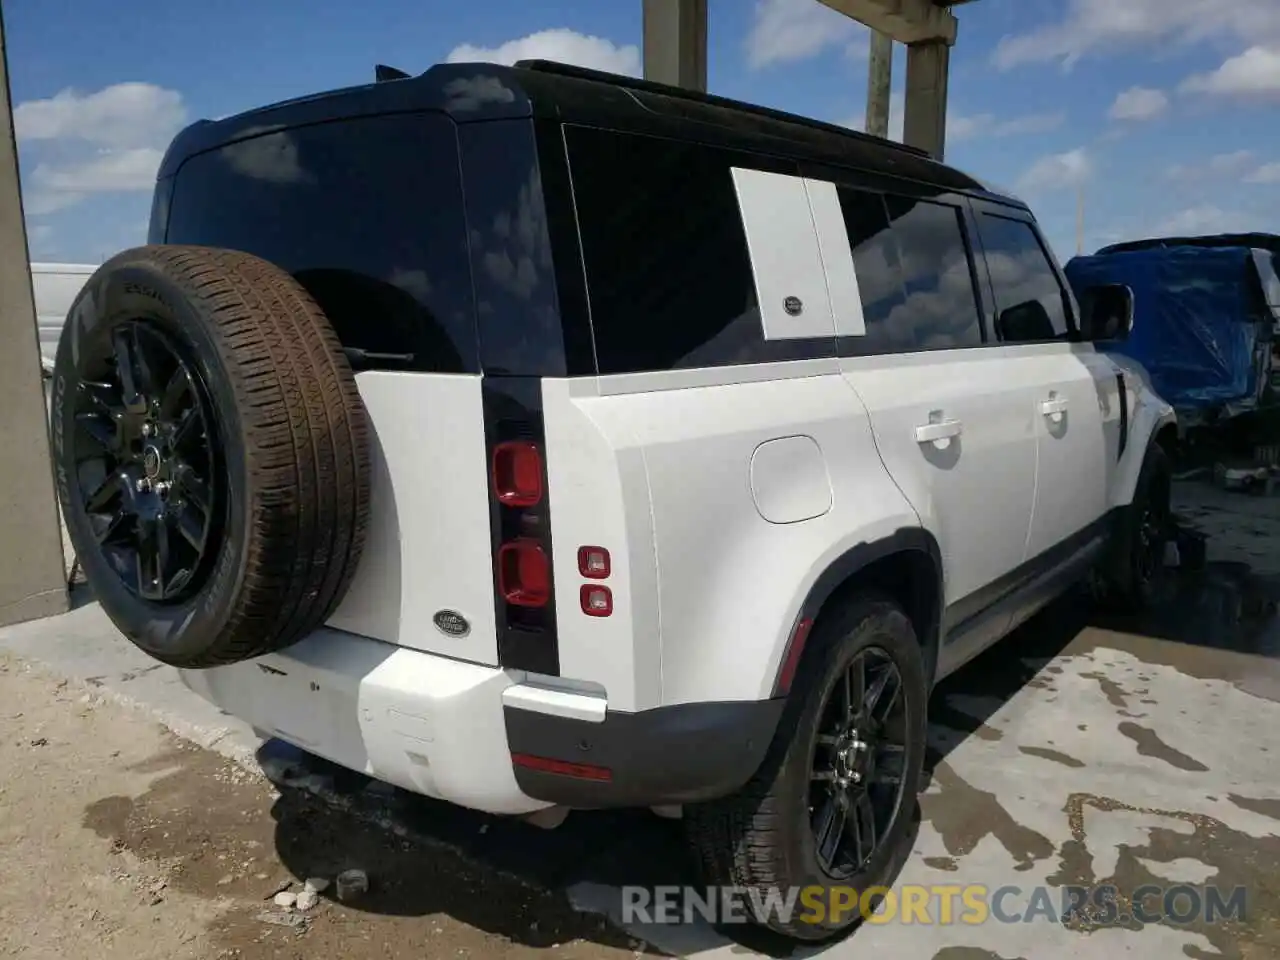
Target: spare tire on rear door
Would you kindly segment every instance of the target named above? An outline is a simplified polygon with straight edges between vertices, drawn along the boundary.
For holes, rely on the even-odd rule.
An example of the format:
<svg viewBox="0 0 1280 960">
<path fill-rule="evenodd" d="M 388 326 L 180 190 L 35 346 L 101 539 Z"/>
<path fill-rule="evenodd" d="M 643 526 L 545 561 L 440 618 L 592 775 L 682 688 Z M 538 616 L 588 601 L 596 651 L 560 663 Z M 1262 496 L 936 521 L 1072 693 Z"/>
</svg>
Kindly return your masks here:
<svg viewBox="0 0 1280 960">
<path fill-rule="evenodd" d="M 69 534 L 86 578 L 106 613 L 123 633 L 153 658 L 179 667 L 205 667 L 236 662 L 289 646 L 322 624 L 340 603 L 362 552 L 369 512 L 370 426 L 349 365 L 332 327 L 316 303 L 290 275 L 266 261 L 239 252 L 182 246 L 148 246 L 122 252 L 97 269 L 73 305 L 57 353 L 53 381 L 52 432 L 57 483 Z"/>
</svg>

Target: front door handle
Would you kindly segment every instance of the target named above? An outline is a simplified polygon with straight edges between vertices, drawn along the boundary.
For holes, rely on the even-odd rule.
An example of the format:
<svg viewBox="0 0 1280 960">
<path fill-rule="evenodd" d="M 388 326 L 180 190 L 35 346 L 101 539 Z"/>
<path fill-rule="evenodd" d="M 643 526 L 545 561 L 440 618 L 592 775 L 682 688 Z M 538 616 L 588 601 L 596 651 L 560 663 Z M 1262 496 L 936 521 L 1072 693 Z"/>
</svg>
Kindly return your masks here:
<svg viewBox="0 0 1280 960">
<path fill-rule="evenodd" d="M 917 443 L 935 443 L 955 437 L 962 433 L 962 421 L 951 419 L 941 420 L 941 419 L 924 425 L 916 426 L 914 433 Z"/>
<path fill-rule="evenodd" d="M 1068 402 L 1066 398 L 1058 397 L 1056 393 L 1051 393 L 1049 398 L 1041 403 L 1040 408 L 1043 415 L 1050 418 L 1054 422 L 1060 422 L 1068 407 Z"/>
</svg>

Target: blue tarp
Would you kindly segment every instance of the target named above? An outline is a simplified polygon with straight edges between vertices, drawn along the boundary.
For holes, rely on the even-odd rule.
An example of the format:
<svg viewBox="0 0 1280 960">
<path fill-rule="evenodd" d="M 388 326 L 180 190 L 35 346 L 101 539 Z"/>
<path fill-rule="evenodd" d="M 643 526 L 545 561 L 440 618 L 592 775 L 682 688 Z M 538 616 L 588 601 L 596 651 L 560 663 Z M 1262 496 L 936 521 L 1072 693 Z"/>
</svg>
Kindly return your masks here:
<svg viewBox="0 0 1280 960">
<path fill-rule="evenodd" d="M 1256 360 L 1259 335 L 1255 290 L 1257 279 L 1250 249 L 1238 248 L 1167 247 L 1072 258 L 1063 269 L 1077 294 L 1088 286 L 1116 283 L 1126 285 L 1134 292 L 1134 324 L 1128 339 L 1099 348 L 1131 357 L 1144 365 L 1158 393 L 1175 407 L 1197 408 L 1256 399 L 1259 386 Z"/>
</svg>

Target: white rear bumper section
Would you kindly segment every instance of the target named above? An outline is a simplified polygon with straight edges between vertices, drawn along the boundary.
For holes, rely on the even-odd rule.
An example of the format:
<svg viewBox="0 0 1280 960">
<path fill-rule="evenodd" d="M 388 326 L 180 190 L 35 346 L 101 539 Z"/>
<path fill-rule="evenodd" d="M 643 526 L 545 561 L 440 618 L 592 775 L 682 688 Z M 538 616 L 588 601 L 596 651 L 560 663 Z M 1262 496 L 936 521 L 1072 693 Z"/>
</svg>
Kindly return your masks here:
<svg viewBox="0 0 1280 960">
<path fill-rule="evenodd" d="M 604 697 L 547 689 L 526 682 L 522 673 L 466 663 L 325 628 L 283 652 L 228 666 L 179 672 L 185 685 L 214 705 L 263 731 L 341 765 L 420 793 L 470 808 L 498 814 L 526 814 L 549 806 L 520 792 L 514 776 L 504 722 L 503 703 L 556 715 L 603 721 L 606 705 Z"/>
</svg>

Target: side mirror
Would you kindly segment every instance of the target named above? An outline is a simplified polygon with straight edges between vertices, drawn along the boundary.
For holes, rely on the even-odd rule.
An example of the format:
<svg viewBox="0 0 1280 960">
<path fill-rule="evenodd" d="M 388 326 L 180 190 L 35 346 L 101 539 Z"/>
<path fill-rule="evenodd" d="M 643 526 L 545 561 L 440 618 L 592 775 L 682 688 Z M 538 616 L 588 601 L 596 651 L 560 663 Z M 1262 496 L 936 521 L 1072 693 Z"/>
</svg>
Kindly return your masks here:
<svg viewBox="0 0 1280 960">
<path fill-rule="evenodd" d="M 1081 310 L 1081 336 L 1086 341 L 1113 341 L 1127 338 L 1132 328 L 1134 316 L 1134 298 L 1132 290 L 1128 286 L 1120 284 L 1102 284 L 1084 289 L 1078 298 Z"/>
</svg>

